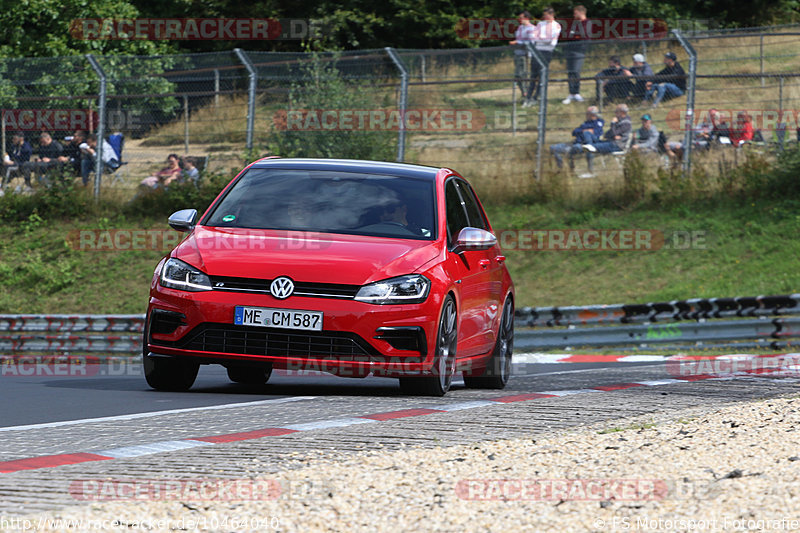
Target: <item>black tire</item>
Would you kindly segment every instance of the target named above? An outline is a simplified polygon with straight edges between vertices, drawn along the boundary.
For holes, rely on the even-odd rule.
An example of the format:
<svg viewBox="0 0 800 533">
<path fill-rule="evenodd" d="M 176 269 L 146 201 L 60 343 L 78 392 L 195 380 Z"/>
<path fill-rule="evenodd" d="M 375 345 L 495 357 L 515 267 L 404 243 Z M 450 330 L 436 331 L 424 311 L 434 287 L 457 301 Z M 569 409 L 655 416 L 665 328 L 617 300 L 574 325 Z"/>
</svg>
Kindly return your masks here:
<svg viewBox="0 0 800 533">
<path fill-rule="evenodd" d="M 146 323 L 143 335 L 143 369 L 146 381 L 154 390 L 180 392 L 189 390 L 194 383 L 199 369 L 199 364 L 175 358 L 155 357 L 150 356 L 147 346 L 149 338 L 149 319 Z"/>
<path fill-rule="evenodd" d="M 400 386 L 403 393 L 410 395 L 433 396 L 440 397 L 445 395 L 450 388 L 455 368 L 457 340 L 457 311 L 453 297 L 448 295 L 442 308 L 437 334 L 436 355 L 434 359 L 433 375 L 417 377 L 400 377 Z"/>
<path fill-rule="evenodd" d="M 488 362 L 481 376 L 469 376 L 465 371 L 464 380 L 466 388 L 481 389 L 504 389 L 510 377 L 513 351 L 514 327 L 514 309 L 513 302 L 509 296 L 505 302 L 496 342 L 492 355 Z"/>
<path fill-rule="evenodd" d="M 198 364 L 176 358 L 152 357 L 146 354 L 143 358 L 143 366 L 146 381 L 152 388 L 161 391 L 170 391 L 179 392 L 189 390 L 194 383 L 199 369 Z"/>
<path fill-rule="evenodd" d="M 270 377 L 272 370 L 272 365 L 266 366 L 232 366 L 226 367 L 228 376 L 231 381 L 237 383 L 249 385 L 261 385 L 266 384 Z"/>
</svg>

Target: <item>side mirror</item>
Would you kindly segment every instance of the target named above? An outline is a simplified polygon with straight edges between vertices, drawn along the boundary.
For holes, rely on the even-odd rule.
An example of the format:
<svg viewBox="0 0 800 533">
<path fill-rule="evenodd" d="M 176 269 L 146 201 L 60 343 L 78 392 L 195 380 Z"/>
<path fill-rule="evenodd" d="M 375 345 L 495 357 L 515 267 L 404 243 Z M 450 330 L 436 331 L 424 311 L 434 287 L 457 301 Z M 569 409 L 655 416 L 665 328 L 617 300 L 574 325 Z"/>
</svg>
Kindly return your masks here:
<svg viewBox="0 0 800 533">
<path fill-rule="evenodd" d="M 452 250 L 453 253 L 461 253 L 470 250 L 486 250 L 493 247 L 497 244 L 497 238 L 491 233 L 482 229 L 471 227 L 465 227 L 459 233 L 455 245 Z"/>
<path fill-rule="evenodd" d="M 197 217 L 197 210 L 193 209 L 185 209 L 173 213 L 168 219 L 168 223 L 170 227 L 178 231 L 190 231 L 194 228 Z"/>
</svg>

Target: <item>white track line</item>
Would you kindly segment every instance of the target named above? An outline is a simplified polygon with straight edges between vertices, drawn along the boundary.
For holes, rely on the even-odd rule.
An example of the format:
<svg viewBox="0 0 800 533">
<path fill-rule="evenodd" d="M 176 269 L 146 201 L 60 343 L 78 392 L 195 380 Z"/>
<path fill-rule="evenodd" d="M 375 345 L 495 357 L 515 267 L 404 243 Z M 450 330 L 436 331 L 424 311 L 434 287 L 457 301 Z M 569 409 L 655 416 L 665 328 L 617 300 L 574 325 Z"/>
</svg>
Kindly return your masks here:
<svg viewBox="0 0 800 533">
<path fill-rule="evenodd" d="M 89 423 L 95 423 L 123 421 L 136 419 L 198 411 L 222 409 L 245 407 L 293 402 L 297 401 L 317 399 L 313 396 L 296 396 L 298 397 L 281 398 L 250 402 L 225 404 L 218 405 L 159 411 L 104 417 L 74 420 L 6 427 L 0 427 L 0 432 L 51 428 Z"/>
</svg>

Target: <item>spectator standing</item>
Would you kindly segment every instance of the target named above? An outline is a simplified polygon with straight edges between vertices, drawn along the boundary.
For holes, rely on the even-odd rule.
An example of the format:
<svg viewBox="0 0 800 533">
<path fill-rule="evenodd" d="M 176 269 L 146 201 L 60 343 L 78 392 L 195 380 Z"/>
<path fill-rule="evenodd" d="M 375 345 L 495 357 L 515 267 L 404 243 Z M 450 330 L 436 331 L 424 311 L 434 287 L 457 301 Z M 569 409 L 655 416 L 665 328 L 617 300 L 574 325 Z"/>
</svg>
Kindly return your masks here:
<svg viewBox="0 0 800 533">
<path fill-rule="evenodd" d="M 587 9 L 582 5 L 578 5 L 573 8 L 573 19 L 567 34 L 569 42 L 564 44 L 565 51 L 569 94 L 562 102 L 564 104 L 569 104 L 574 101 L 583 103 L 584 99 L 580 94 L 580 75 L 589 44 L 589 37 L 587 25 Z"/>
<path fill-rule="evenodd" d="M 632 133 L 632 123 L 628 113 L 629 110 L 627 104 L 618 104 L 615 110 L 615 116 L 611 121 L 609 128 L 603 136 L 603 140 L 599 142 L 591 144 L 585 144 L 581 147 L 587 152 L 587 159 L 590 172 L 579 177 L 593 177 L 593 158 L 595 153 L 609 153 L 626 150 L 625 149 Z"/>
<path fill-rule="evenodd" d="M 575 139 L 573 143 L 560 143 L 551 145 L 550 150 L 556 160 L 558 168 L 562 168 L 563 164 L 563 154 L 569 154 L 569 163 L 570 169 L 574 169 L 574 155 L 582 152 L 582 144 L 593 144 L 599 142 L 603 133 L 604 121 L 600 116 L 597 106 L 589 106 L 586 112 L 586 119 L 583 123 L 573 130 L 572 134 Z"/>
<path fill-rule="evenodd" d="M 515 39 L 509 43 L 514 47 L 514 78 L 520 90 L 521 97 L 527 102 L 525 88 L 523 81 L 526 76 L 526 58 L 529 58 L 529 52 L 525 43 L 534 43 L 534 37 L 535 27 L 531 22 L 531 14 L 527 11 L 521 11 L 517 17 L 519 24 L 515 32 Z"/>
<path fill-rule="evenodd" d="M 30 188 L 30 180 L 31 174 L 35 174 L 39 177 L 40 181 L 46 181 L 46 173 L 50 170 L 59 168 L 62 164 L 59 159 L 62 155 L 64 150 L 62 145 L 57 141 L 53 140 L 52 136 L 46 132 L 42 132 L 40 136 L 40 143 L 37 152 L 38 160 L 34 161 L 29 161 L 22 166 L 22 173 L 24 177 L 26 185 Z"/>
<path fill-rule="evenodd" d="M 4 157 L 3 166 L 2 182 L 0 184 L 0 195 L 3 194 L 3 188 L 9 183 L 11 176 L 15 173 L 20 173 L 23 166 L 30 161 L 33 151 L 31 145 L 26 141 L 23 132 L 14 132 L 11 139 L 12 143 L 10 152 Z M 26 179 L 26 186 L 30 189 L 30 179 Z"/>
<path fill-rule="evenodd" d="M 658 147 L 659 133 L 652 121 L 652 117 L 648 113 L 641 116 L 642 126 L 637 130 L 637 134 L 635 142 L 631 148 L 640 152 L 658 152 Z"/>
<path fill-rule="evenodd" d="M 624 99 L 628 97 L 632 88 L 632 85 L 629 79 L 629 70 L 622 66 L 619 56 L 614 55 L 609 58 L 608 63 L 608 67 L 597 74 L 595 79 L 599 80 L 597 98 L 599 102 L 602 93 L 611 101 L 619 99 Z"/>
<path fill-rule="evenodd" d="M 555 48 L 559 39 L 561 30 L 561 25 L 555 21 L 555 13 L 553 8 L 549 6 L 543 9 L 542 20 L 535 26 L 534 39 L 534 46 L 544 62 L 545 66 L 549 66 Z M 539 96 L 541 87 L 540 78 L 542 69 L 538 62 L 535 58 L 531 58 L 531 76 L 532 80 L 527 93 L 527 100 L 523 107 L 534 105 Z"/>
<path fill-rule="evenodd" d="M 90 174 L 96 170 L 96 151 L 98 143 L 98 139 L 96 134 L 89 134 L 85 142 L 79 145 L 81 152 L 81 173 L 82 181 L 84 186 L 88 185 Z M 105 167 L 111 168 L 116 160 L 116 153 L 111 145 L 103 138 L 102 145 L 102 152 L 101 156 Z"/>
<path fill-rule="evenodd" d="M 625 71 L 626 76 L 634 78 L 634 85 L 631 91 L 631 95 L 639 99 L 644 99 L 647 91 L 647 82 L 652 80 L 654 73 L 651 67 L 646 61 L 645 56 L 641 54 L 633 54 L 633 66 Z"/>
<path fill-rule="evenodd" d="M 658 72 L 655 76 L 655 82 L 648 82 L 646 86 L 647 88 L 643 104 L 646 104 L 649 99 L 653 100 L 652 107 L 655 109 L 664 98 L 670 99 L 682 96 L 686 90 L 686 74 L 684 70 L 677 60 L 676 54 L 672 52 L 666 52 L 664 59 L 665 68 Z"/>
</svg>

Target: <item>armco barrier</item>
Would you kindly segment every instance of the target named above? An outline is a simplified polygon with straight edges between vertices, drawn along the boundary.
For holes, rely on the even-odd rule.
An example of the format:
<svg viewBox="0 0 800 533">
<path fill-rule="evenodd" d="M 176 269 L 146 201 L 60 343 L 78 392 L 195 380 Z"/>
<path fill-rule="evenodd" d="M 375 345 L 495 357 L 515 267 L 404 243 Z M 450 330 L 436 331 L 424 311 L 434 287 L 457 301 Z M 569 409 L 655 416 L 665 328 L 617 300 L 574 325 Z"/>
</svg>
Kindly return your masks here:
<svg viewBox="0 0 800 533">
<path fill-rule="evenodd" d="M 732 346 L 778 348 L 800 338 L 800 317 L 780 317 L 784 315 L 800 315 L 800 293 L 789 295 L 677 300 L 671 302 L 557 307 L 519 308 L 516 313 L 515 346 L 527 350 L 540 350 L 584 347 L 591 348 L 663 345 L 706 347 L 719 347 L 733 342 Z M 90 353 L 141 353 L 141 335 L 144 325 L 144 315 L 0 315 L 0 355 L 25 352 Z"/>
<path fill-rule="evenodd" d="M 757 347 L 780 349 L 800 337 L 800 318 L 769 318 L 775 316 L 800 314 L 800 294 L 727 298 L 693 299 L 641 304 L 626 304 L 558 307 L 522 308 L 516 311 L 516 325 L 535 328 L 518 330 L 515 336 L 515 344 L 518 348 L 540 350 L 585 347 L 593 348 L 630 346 L 634 347 L 665 346 L 717 348 L 729 345 L 748 349 Z"/>
<path fill-rule="evenodd" d="M 516 310 L 517 325 L 534 327 L 555 326 L 565 326 L 616 323 L 651 322 L 682 320 L 693 320 L 740 317 L 749 317 L 792 314 L 800 314 L 800 293 L 790 295 L 700 299 L 677 300 L 666 302 L 639 304 L 623 304 L 555 307 L 525 307 Z"/>
<path fill-rule="evenodd" d="M 141 338 L 144 325 L 144 315 L 0 315 L 0 355 L 24 352 L 49 353 L 141 353 Z"/>
</svg>

